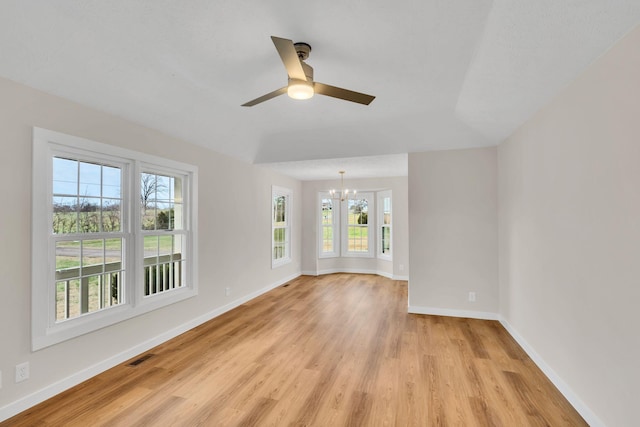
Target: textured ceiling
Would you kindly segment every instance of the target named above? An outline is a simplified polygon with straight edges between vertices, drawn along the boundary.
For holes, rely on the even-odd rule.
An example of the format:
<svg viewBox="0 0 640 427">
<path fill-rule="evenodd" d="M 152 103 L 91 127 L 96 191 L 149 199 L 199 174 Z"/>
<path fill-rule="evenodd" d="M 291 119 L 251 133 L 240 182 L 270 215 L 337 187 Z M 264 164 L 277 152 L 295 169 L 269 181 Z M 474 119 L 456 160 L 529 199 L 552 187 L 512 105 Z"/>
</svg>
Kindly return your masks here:
<svg viewBox="0 0 640 427">
<path fill-rule="evenodd" d="M 368 172 L 369 176 L 406 174 L 406 156 L 391 156 L 386 163 L 382 156 L 429 150 L 476 147 L 497 144 L 546 103 L 584 69 L 640 21 L 640 1 L 636 0 L 411 0 L 293 1 L 163 0 L 1 0 L 0 5 L 0 76 L 82 103 L 252 163 L 278 163 L 270 166 L 301 179 L 335 178 L 338 169 Z M 269 36 L 273 35 L 307 42 L 314 48 L 307 62 L 315 69 L 315 81 L 377 95 L 369 107 L 320 96 L 300 102 L 282 96 L 248 109 L 240 104 L 285 85 L 287 76 Z"/>
</svg>

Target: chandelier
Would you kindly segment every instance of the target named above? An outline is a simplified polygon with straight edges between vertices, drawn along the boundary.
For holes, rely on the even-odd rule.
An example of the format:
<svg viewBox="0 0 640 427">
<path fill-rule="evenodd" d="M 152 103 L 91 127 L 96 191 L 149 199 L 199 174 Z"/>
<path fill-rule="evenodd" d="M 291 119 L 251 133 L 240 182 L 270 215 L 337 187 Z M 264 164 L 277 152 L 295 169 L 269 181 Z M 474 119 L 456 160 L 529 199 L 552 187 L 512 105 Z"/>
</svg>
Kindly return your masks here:
<svg viewBox="0 0 640 427">
<path fill-rule="evenodd" d="M 334 189 L 330 190 L 330 194 L 333 199 L 338 199 L 342 201 L 348 200 L 351 195 L 355 198 L 357 191 L 353 190 L 351 193 L 349 189 L 344 188 L 344 177 L 345 171 L 339 171 L 341 178 L 341 187 L 339 193 Z"/>
</svg>

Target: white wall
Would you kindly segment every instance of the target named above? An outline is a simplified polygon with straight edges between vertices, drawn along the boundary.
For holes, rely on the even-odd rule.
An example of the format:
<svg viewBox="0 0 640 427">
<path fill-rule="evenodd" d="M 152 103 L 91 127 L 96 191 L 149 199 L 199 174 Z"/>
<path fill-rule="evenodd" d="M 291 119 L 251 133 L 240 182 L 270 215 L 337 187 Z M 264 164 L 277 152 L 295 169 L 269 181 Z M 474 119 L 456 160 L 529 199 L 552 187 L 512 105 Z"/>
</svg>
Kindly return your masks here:
<svg viewBox="0 0 640 427">
<path fill-rule="evenodd" d="M 640 31 L 639 27 L 616 45 L 503 144 L 499 148 L 500 226 L 500 276 L 501 312 L 509 324 L 538 354 L 542 361 L 555 372 L 595 415 L 590 421 L 593 425 L 638 426 L 640 395 L 640 193 Z"/>
<path fill-rule="evenodd" d="M 253 295 L 299 274 L 301 269 L 301 182 L 252 165 L 245 164 L 158 132 L 0 78 L 0 177 L 2 184 L 0 267 L 2 274 L 0 306 L 0 369 L 2 373 L 2 388 L 0 392 L 0 421 L 25 404 L 36 401 L 80 378 L 126 356 L 133 350 L 144 351 L 154 338 L 167 338 L 180 327 L 191 326 L 230 306 L 239 299 Z M 199 169 L 199 296 L 36 352 L 31 352 L 30 326 L 31 212 L 31 137 L 33 125 L 196 165 Z M 294 197 L 292 254 L 293 262 L 275 270 L 271 269 L 271 184 L 292 188 Z M 30 361 L 31 379 L 14 385 L 14 365 Z M 225 298 L 224 287 L 231 287 L 232 295 Z"/>
<path fill-rule="evenodd" d="M 413 153 L 409 155 L 409 212 L 410 248 L 409 311 L 417 313 L 442 314 L 486 318 L 497 318 L 499 289 L 498 285 L 497 188 L 497 147 L 474 149 Z M 469 302 L 469 292 L 476 292 L 476 302 Z"/>
<path fill-rule="evenodd" d="M 355 188 L 358 192 L 392 190 L 392 262 L 376 258 L 370 258 L 344 257 L 319 259 L 318 222 L 319 211 L 318 202 L 318 192 L 340 189 L 340 180 L 303 181 L 302 185 L 303 197 L 302 215 L 303 227 L 302 271 L 306 274 L 320 274 L 339 271 L 350 272 L 374 272 L 397 279 L 406 280 L 409 273 L 408 218 L 408 194 L 407 177 L 387 177 L 383 178 L 359 179 L 345 179 L 345 186 L 349 188 Z M 377 227 L 373 227 L 375 245 L 377 235 Z M 374 210 L 377 216 L 377 204 Z"/>
</svg>

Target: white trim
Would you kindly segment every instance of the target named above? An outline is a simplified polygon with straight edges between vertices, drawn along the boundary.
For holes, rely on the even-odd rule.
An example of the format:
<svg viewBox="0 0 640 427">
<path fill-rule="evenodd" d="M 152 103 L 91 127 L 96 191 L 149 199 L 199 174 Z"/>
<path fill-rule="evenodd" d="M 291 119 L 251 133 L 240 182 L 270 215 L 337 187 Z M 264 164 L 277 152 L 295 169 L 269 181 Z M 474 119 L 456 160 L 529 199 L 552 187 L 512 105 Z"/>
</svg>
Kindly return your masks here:
<svg viewBox="0 0 640 427">
<path fill-rule="evenodd" d="M 507 320 L 500 316 L 499 320 L 501 324 L 540 369 L 583 418 L 591 427 L 605 427 L 605 423 L 597 417 L 595 413 L 588 407 L 570 387 L 544 360 L 524 338 L 511 326 Z"/>
<path fill-rule="evenodd" d="M 488 320 L 500 320 L 500 315 L 497 313 L 476 311 L 452 309 L 433 307 L 427 307 L 413 306 L 409 305 L 408 312 L 414 314 L 421 314 L 454 317 Z"/>
<path fill-rule="evenodd" d="M 359 274 L 370 274 L 377 275 L 388 278 L 394 280 L 408 280 L 408 276 L 394 276 L 387 272 L 376 270 L 372 270 L 353 268 L 335 268 L 333 269 L 315 270 L 310 270 L 302 271 L 302 275 L 315 276 L 338 273 Z"/>
<path fill-rule="evenodd" d="M 10 418 L 76 385 L 155 347 L 169 340 L 233 309 L 248 301 L 257 297 L 300 276 L 300 272 L 289 276 L 216 309 L 197 317 L 174 328 L 122 352 L 108 358 L 58 381 L 6 405 L 0 408 L 0 422 Z"/>
</svg>

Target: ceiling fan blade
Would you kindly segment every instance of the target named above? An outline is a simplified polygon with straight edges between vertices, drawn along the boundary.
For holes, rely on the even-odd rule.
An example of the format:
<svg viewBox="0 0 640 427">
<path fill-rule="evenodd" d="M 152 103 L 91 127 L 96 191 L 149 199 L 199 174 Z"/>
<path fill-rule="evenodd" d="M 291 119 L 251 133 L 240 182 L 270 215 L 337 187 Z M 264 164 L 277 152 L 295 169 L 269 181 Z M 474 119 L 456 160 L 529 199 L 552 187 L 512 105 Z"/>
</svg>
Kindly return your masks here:
<svg viewBox="0 0 640 427">
<path fill-rule="evenodd" d="M 299 59 L 292 40 L 271 36 L 271 38 L 278 52 L 290 78 L 306 81 L 307 79 L 300 60 Z"/>
<path fill-rule="evenodd" d="M 250 107 L 263 102 L 271 99 L 280 95 L 287 93 L 287 88 L 285 85 L 285 87 L 278 89 L 246 103 L 241 105 L 241 106 L 246 107 Z"/>
<path fill-rule="evenodd" d="M 376 98 L 373 96 L 328 85 L 316 82 L 314 85 L 314 91 L 319 94 L 349 101 L 366 105 L 368 105 Z"/>
</svg>

